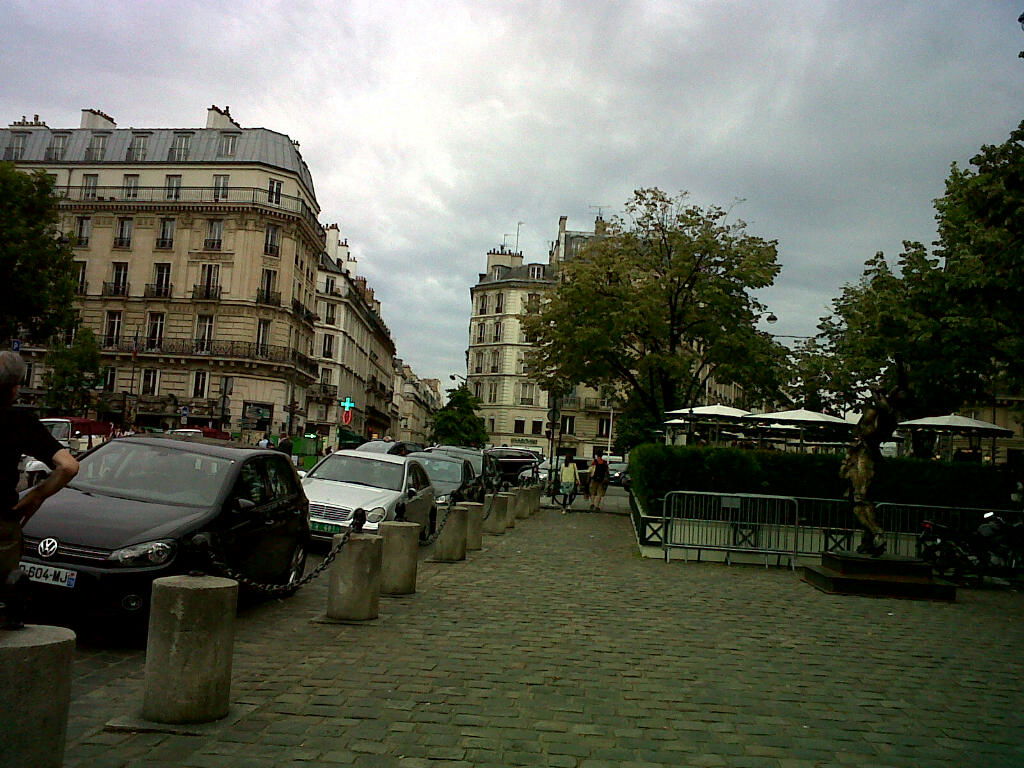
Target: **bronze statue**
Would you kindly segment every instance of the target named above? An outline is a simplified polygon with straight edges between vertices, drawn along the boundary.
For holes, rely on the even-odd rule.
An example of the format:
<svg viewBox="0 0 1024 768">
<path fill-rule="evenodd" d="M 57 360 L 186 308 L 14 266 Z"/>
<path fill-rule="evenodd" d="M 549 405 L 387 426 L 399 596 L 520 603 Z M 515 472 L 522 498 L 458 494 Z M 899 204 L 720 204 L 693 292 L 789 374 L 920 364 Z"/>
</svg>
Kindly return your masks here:
<svg viewBox="0 0 1024 768">
<path fill-rule="evenodd" d="M 876 463 L 882 459 L 880 448 L 881 443 L 891 440 L 899 420 L 898 411 L 907 398 L 906 372 L 901 360 L 896 358 L 897 384 L 887 393 L 880 387 L 871 388 L 872 400 L 867 403 L 854 430 L 854 441 L 849 447 L 839 475 L 850 483 L 854 514 L 864 530 L 861 542 L 857 549 L 858 553 L 879 556 L 885 552 L 886 544 L 883 538 L 883 530 L 875 518 L 875 505 L 870 499 L 870 487 L 874 478 Z"/>
</svg>

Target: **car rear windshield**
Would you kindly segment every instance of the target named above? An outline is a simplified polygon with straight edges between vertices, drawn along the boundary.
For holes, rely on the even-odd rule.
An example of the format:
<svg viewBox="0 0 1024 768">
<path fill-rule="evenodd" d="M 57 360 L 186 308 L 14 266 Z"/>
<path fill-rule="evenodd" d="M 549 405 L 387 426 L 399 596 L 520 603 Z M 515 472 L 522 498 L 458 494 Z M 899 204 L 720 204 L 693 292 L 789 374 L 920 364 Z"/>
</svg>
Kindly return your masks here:
<svg viewBox="0 0 1024 768">
<path fill-rule="evenodd" d="M 61 441 L 67 441 L 70 437 L 70 423 L 62 421 L 46 421 L 42 422 L 45 427 L 56 440 Z"/>
<path fill-rule="evenodd" d="M 433 459 L 422 456 L 415 457 L 424 465 L 431 480 L 454 483 L 459 484 L 462 479 L 462 466 L 461 462 L 446 461 L 441 459 Z"/>
<path fill-rule="evenodd" d="M 210 506 L 215 504 L 230 475 L 232 460 L 186 451 L 126 441 L 117 440 L 105 443 L 102 447 L 81 459 L 79 473 L 69 486 L 84 492 L 170 504 L 193 506 Z"/>
<path fill-rule="evenodd" d="M 381 461 L 370 458 L 360 458 L 335 454 L 326 458 L 309 472 L 306 477 L 362 485 L 398 491 L 402 489 L 405 468 L 403 464 Z"/>
</svg>

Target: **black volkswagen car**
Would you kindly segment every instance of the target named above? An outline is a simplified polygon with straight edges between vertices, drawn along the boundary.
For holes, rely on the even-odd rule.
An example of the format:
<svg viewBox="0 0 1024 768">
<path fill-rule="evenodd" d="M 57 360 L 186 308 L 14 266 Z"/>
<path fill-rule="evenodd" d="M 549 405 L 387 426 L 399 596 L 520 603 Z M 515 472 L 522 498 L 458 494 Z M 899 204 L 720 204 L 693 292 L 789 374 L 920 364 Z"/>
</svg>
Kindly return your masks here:
<svg viewBox="0 0 1024 768">
<path fill-rule="evenodd" d="M 289 458 L 275 451 L 242 447 L 219 440 L 157 436 L 112 439 L 82 457 L 77 478 L 45 503 L 25 527 L 22 566 L 32 583 L 34 611 L 131 616 L 146 616 L 153 579 L 196 571 L 222 575 L 208 554 L 256 582 L 278 585 L 295 584 L 303 575 L 309 538 L 308 503 Z"/>
</svg>

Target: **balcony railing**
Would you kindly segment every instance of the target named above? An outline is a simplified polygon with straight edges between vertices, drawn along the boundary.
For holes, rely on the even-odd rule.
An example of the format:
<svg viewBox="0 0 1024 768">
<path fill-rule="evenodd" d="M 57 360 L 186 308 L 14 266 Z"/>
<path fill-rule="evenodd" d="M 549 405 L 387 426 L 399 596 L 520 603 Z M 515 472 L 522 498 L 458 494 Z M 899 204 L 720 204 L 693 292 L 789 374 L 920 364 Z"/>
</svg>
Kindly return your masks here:
<svg viewBox="0 0 1024 768">
<path fill-rule="evenodd" d="M 137 344 L 132 340 L 123 339 L 118 335 L 107 334 L 103 339 L 103 349 L 108 352 L 131 353 L 136 352 L 140 354 L 155 353 L 181 355 L 196 355 L 233 358 L 293 365 L 311 376 L 317 376 L 318 366 L 315 361 L 289 347 L 263 344 L 255 342 L 223 341 L 201 338 L 174 339 L 162 338 L 159 343 L 159 347 L 151 350 L 147 349 L 148 339 L 140 339 Z"/>
<path fill-rule="evenodd" d="M 172 294 L 172 285 L 163 283 L 152 283 L 147 285 L 146 283 L 144 295 L 147 298 L 169 298 Z"/>
<path fill-rule="evenodd" d="M 266 243 L 264 249 L 265 255 L 275 256 L 279 256 L 280 251 L 280 247 L 278 244 Z"/>
<path fill-rule="evenodd" d="M 115 237 L 113 241 L 113 246 L 116 248 L 130 248 L 132 240 L 131 237 Z"/>
<path fill-rule="evenodd" d="M 277 291 L 271 291 L 263 289 L 258 289 L 255 303 L 273 306 L 281 306 L 281 293 Z"/>
<path fill-rule="evenodd" d="M 102 160 L 105 153 L 105 147 L 101 148 L 95 147 L 87 147 L 84 154 L 84 160 L 88 162 Z"/>
<path fill-rule="evenodd" d="M 130 291 L 130 284 L 126 282 L 103 282 L 102 296 L 128 296 Z"/>
<path fill-rule="evenodd" d="M 83 237 L 79 236 L 80 237 L 75 238 L 73 243 L 73 247 L 88 247 L 90 238 L 87 236 Z"/>
<path fill-rule="evenodd" d="M 61 147 L 48 147 L 45 152 L 44 157 L 46 161 L 59 161 L 64 159 L 65 152 L 65 148 Z"/>
<path fill-rule="evenodd" d="M 218 238 L 206 238 L 204 241 L 204 250 L 220 251 L 222 246 L 222 240 Z"/>
<path fill-rule="evenodd" d="M 196 300 L 217 301 L 221 299 L 222 286 L 218 285 L 193 285 L 192 299 Z"/>
<path fill-rule="evenodd" d="M 155 247 L 158 249 L 172 249 L 174 241 L 173 238 L 157 238 L 156 240 Z"/>
<path fill-rule="evenodd" d="M 169 150 L 167 159 L 171 162 L 180 162 L 188 160 L 189 148 L 181 147 L 173 147 Z"/>
<path fill-rule="evenodd" d="M 307 398 L 315 400 L 322 400 L 333 401 L 337 399 L 338 395 L 338 386 L 329 384 L 319 383 L 310 386 L 307 391 Z"/>
<path fill-rule="evenodd" d="M 173 189 L 176 201 L 185 204 L 248 204 L 297 214 L 323 239 L 324 233 L 315 213 L 301 197 L 286 195 L 274 196 L 274 203 L 270 202 L 267 189 L 250 187 L 196 187 L 182 186 Z M 122 187 L 76 186 L 63 186 L 55 189 L 55 194 L 69 202 L 87 201 L 92 202 L 118 201 Z M 137 190 L 138 196 L 132 203 L 166 204 L 168 188 L 164 186 L 154 187 L 139 186 Z"/>
<path fill-rule="evenodd" d="M 76 285 L 76 294 L 81 295 L 87 294 L 88 290 L 88 282 L 83 280 L 84 281 L 79 281 Z"/>
<path fill-rule="evenodd" d="M 306 322 L 313 323 L 317 319 L 314 313 L 308 309 L 296 299 L 292 299 L 292 308 L 295 315 Z"/>
<path fill-rule="evenodd" d="M 129 147 L 126 153 L 126 161 L 130 162 L 145 161 L 147 154 L 147 150 L 144 148 L 139 148 Z"/>
</svg>

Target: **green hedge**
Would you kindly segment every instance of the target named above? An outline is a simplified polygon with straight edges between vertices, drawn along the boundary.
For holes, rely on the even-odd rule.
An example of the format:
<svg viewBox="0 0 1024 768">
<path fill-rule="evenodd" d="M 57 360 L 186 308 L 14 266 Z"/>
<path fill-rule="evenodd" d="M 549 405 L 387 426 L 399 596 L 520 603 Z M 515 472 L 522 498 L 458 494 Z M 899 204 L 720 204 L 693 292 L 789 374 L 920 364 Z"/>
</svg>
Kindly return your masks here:
<svg viewBox="0 0 1024 768">
<path fill-rule="evenodd" d="M 747 450 L 723 447 L 689 447 L 646 444 L 632 450 L 629 460 L 633 491 L 650 510 L 649 500 L 659 499 L 670 491 L 685 490 L 827 498 L 845 498 L 849 487 L 838 477 L 842 456 Z M 1006 469 L 974 464 L 950 463 L 908 458 L 885 458 L 878 465 L 871 496 L 877 501 L 952 507 L 1009 508 L 1014 479 Z"/>
</svg>

